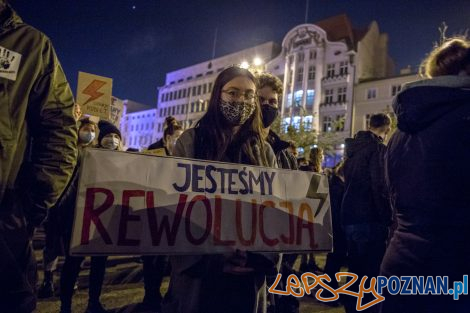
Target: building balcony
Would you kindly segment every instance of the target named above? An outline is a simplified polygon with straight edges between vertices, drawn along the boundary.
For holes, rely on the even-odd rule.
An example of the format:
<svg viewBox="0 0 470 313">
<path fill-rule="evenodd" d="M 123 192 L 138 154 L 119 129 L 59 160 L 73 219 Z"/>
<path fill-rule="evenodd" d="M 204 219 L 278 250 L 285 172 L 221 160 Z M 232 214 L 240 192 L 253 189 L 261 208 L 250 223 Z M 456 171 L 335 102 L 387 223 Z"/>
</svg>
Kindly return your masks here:
<svg viewBox="0 0 470 313">
<path fill-rule="evenodd" d="M 329 103 L 322 102 L 324 103 L 320 103 L 320 110 L 325 112 L 326 111 L 333 111 L 346 110 L 348 106 L 349 103 L 347 102 L 327 102 Z"/>
<path fill-rule="evenodd" d="M 348 81 L 348 79 L 350 74 L 346 73 L 344 74 L 340 74 L 332 76 L 326 76 L 322 78 L 322 83 L 336 83 L 341 82 Z"/>
</svg>

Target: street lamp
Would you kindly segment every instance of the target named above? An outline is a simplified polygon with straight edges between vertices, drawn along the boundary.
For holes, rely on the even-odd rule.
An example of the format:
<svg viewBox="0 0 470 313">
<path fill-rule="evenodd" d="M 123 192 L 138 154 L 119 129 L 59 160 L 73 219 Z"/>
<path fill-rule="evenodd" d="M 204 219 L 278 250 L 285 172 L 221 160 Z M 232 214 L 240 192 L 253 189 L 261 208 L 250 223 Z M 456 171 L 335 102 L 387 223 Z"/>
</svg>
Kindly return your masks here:
<svg viewBox="0 0 470 313">
<path fill-rule="evenodd" d="M 240 65 L 240 67 L 244 69 L 248 69 L 250 66 L 248 62 L 246 61 L 242 61 Z"/>
<path fill-rule="evenodd" d="M 255 57 L 253 61 L 253 63 L 255 66 L 259 66 L 263 64 L 263 60 L 261 58 L 257 57 Z"/>
</svg>

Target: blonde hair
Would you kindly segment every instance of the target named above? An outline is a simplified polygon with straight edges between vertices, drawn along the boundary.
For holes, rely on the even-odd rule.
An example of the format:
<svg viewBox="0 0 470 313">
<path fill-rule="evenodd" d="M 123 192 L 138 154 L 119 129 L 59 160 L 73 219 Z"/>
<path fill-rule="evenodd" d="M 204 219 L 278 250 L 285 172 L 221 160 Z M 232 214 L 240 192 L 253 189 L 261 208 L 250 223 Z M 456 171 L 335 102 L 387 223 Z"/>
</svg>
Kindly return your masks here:
<svg viewBox="0 0 470 313">
<path fill-rule="evenodd" d="M 449 38 L 443 43 L 432 51 L 422 63 L 420 69 L 421 75 L 430 78 L 445 75 L 457 75 L 468 66 L 470 66 L 470 41 L 463 37 L 452 37 L 454 38 Z"/>
<path fill-rule="evenodd" d="M 318 173 L 322 172 L 323 151 L 323 149 L 319 147 L 312 147 L 309 153 L 309 162 L 313 167 L 313 171 Z"/>
</svg>

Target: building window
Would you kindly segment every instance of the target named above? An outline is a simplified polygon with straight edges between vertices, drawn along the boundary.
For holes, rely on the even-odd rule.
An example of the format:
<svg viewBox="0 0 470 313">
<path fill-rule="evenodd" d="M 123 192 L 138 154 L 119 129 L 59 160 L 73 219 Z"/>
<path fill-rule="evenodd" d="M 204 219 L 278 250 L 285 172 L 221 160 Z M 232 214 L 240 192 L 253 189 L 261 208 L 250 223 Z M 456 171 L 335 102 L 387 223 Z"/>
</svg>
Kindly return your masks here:
<svg viewBox="0 0 470 313">
<path fill-rule="evenodd" d="M 176 106 L 173 106 L 171 109 L 171 113 L 172 111 L 171 115 L 175 115 L 175 112 Z"/>
<path fill-rule="evenodd" d="M 327 64 L 327 77 L 333 77 L 335 74 L 335 64 Z"/>
<path fill-rule="evenodd" d="M 161 95 L 161 100 L 159 101 L 164 102 L 164 98 L 165 94 L 163 92 Z"/>
<path fill-rule="evenodd" d="M 183 82 L 184 79 L 179 79 L 178 82 L 179 83 Z"/>
<path fill-rule="evenodd" d="M 186 89 L 183 89 L 182 96 L 184 99 L 186 96 Z"/>
<path fill-rule="evenodd" d="M 316 59 L 317 54 L 316 51 L 317 50 L 311 50 L 309 56 L 310 60 Z"/>
<path fill-rule="evenodd" d="M 303 62 L 304 60 L 304 53 L 302 52 L 298 54 L 298 62 Z"/>
<path fill-rule="evenodd" d="M 340 62 L 339 74 L 341 75 L 345 75 L 348 74 L 348 62 L 346 61 L 342 61 L 344 62 Z"/>
<path fill-rule="evenodd" d="M 203 94 L 206 94 L 207 92 L 207 84 L 204 84 L 203 87 Z"/>
<path fill-rule="evenodd" d="M 191 111 L 189 112 L 193 113 L 194 111 L 194 102 L 192 102 L 191 105 Z"/>
<path fill-rule="evenodd" d="M 327 103 L 328 104 L 333 102 L 333 89 L 326 89 L 325 92 L 325 103 Z"/>
<path fill-rule="evenodd" d="M 315 78 L 315 67 L 316 66 L 313 65 L 309 66 L 308 79 L 309 80 L 314 80 Z"/>
<path fill-rule="evenodd" d="M 336 131 L 344 131 L 344 124 L 345 116 L 343 115 L 336 115 L 335 128 Z"/>
<path fill-rule="evenodd" d="M 193 86 L 192 92 L 192 96 L 195 96 L 196 94 L 197 86 Z"/>
<path fill-rule="evenodd" d="M 401 85 L 392 85 L 391 90 L 391 96 L 393 97 L 397 95 L 401 90 Z"/>
<path fill-rule="evenodd" d="M 200 84 L 197 89 L 197 95 L 201 95 L 201 91 L 202 87 Z"/>
<path fill-rule="evenodd" d="M 176 100 L 177 98 L 177 91 L 176 89 L 173 93 L 173 99 Z"/>
<path fill-rule="evenodd" d="M 152 125 L 151 128 L 152 126 L 152 131 L 155 127 L 155 125 L 153 121 L 151 125 Z"/>
<path fill-rule="evenodd" d="M 203 76 L 203 74 L 201 73 L 199 74 L 197 74 L 196 77 L 199 78 Z"/>
<path fill-rule="evenodd" d="M 194 77 L 190 76 L 185 79 L 188 81 L 194 79 L 192 78 Z"/>
<path fill-rule="evenodd" d="M 307 90 L 307 96 L 306 103 L 307 107 L 313 107 L 314 101 L 315 91 L 313 90 Z"/>
<path fill-rule="evenodd" d="M 331 132 L 332 130 L 332 118 L 329 116 L 324 116 L 323 119 L 323 132 Z"/>
<path fill-rule="evenodd" d="M 169 101 L 173 100 L 173 93 L 170 92 L 169 95 Z"/>
<path fill-rule="evenodd" d="M 146 130 L 148 130 L 150 126 L 148 122 L 146 125 Z"/>
<path fill-rule="evenodd" d="M 311 130 L 313 125 L 312 120 L 313 119 L 312 116 L 306 116 L 304 119 L 304 127 L 306 131 L 310 131 Z"/>
<path fill-rule="evenodd" d="M 213 73 L 213 71 L 210 71 L 206 72 L 206 75 L 212 75 Z"/>
<path fill-rule="evenodd" d="M 134 125 L 131 126 L 131 131 L 134 131 Z"/>
<path fill-rule="evenodd" d="M 181 111 L 180 109 L 182 115 L 183 114 L 185 113 L 185 108 L 187 104 L 183 104 L 182 106 L 181 104 Z"/>
<path fill-rule="evenodd" d="M 182 95 L 182 90 L 180 90 L 182 89 L 178 90 L 178 99 L 181 99 Z"/>
<path fill-rule="evenodd" d="M 177 107 L 176 105 L 176 114 L 177 116 L 180 112 L 179 113 L 180 108 L 179 104 Z"/>
<path fill-rule="evenodd" d="M 342 103 L 346 102 L 346 93 L 347 87 L 339 87 L 337 91 L 337 102 Z"/>
<path fill-rule="evenodd" d="M 297 76 L 297 82 L 302 82 L 303 80 L 303 67 L 299 67 L 298 69 Z"/>
<path fill-rule="evenodd" d="M 157 127 L 157 131 L 160 132 L 161 130 L 161 124 L 158 124 Z"/>
<path fill-rule="evenodd" d="M 212 88 L 213 84 L 212 82 L 210 83 L 209 84 L 208 92 L 211 93 L 212 92 Z"/>
<path fill-rule="evenodd" d="M 299 90 L 295 92 L 294 95 L 295 106 L 297 107 L 301 107 L 302 106 L 303 90 Z"/>
<path fill-rule="evenodd" d="M 368 99 L 376 99 L 377 95 L 377 88 L 370 88 L 367 90 L 366 99 L 370 100 Z"/>
<path fill-rule="evenodd" d="M 287 95 L 287 99 L 286 108 L 290 108 L 292 105 L 292 93 L 290 93 Z"/>
</svg>

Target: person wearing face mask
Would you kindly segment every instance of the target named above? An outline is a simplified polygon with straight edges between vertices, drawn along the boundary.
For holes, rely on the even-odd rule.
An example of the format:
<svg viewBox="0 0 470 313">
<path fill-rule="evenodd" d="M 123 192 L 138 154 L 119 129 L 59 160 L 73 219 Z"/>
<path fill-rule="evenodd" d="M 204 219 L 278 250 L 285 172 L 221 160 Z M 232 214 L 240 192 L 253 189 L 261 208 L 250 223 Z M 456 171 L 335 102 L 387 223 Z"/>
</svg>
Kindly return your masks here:
<svg viewBox="0 0 470 313">
<path fill-rule="evenodd" d="M 92 256 L 91 260 L 89 280 L 89 298 L 86 313 L 107 313 L 100 301 L 102 286 L 104 280 L 107 256 Z M 61 276 L 60 287 L 61 313 L 67 313 L 71 312 L 72 298 L 76 281 L 79 274 L 84 257 L 78 257 L 67 255 L 63 267 Z M 98 141 L 97 147 L 110 150 L 121 150 L 121 134 L 118 128 L 108 121 L 100 120 L 98 124 L 99 132 L 97 139 Z M 80 134 L 81 138 L 88 141 L 87 145 L 92 144 L 93 132 L 85 129 Z M 74 183 L 73 192 L 68 200 L 72 207 L 75 203 L 78 188 L 78 179 Z M 72 230 L 73 216 L 69 219 L 68 229 Z"/>
<path fill-rule="evenodd" d="M 51 208 L 43 225 L 45 233 L 45 245 L 43 249 L 43 259 L 44 279 L 38 291 L 38 298 L 48 298 L 54 296 L 54 292 L 53 273 L 57 267 L 58 255 L 64 255 L 64 244 L 70 236 L 68 227 L 63 227 L 63 221 L 70 221 L 73 217 L 73 204 L 65 201 L 74 189 L 73 184 L 76 179 L 80 161 L 79 155 L 77 165 L 73 173 L 72 178 L 64 192 L 59 199 L 56 205 Z M 78 152 L 80 156 L 82 148 L 92 145 L 96 135 L 97 125 L 87 118 L 79 120 Z"/>
<path fill-rule="evenodd" d="M 391 119 L 387 114 L 379 113 L 371 116 L 368 131 L 359 131 L 354 138 L 349 138 L 345 140 L 344 182 L 345 190 L 342 202 L 340 216 L 347 243 L 349 271 L 358 275 L 360 281 L 364 276 L 371 277 L 378 277 L 381 262 L 384 255 L 388 236 L 388 228 L 392 222 L 392 213 L 385 181 L 384 156 L 386 147 L 383 143 L 391 127 Z M 347 295 L 343 302 L 347 313 L 356 311 L 356 298 Z M 368 303 L 374 299 L 373 295 L 368 293 L 362 303 Z M 352 286 L 350 290 L 358 290 L 358 283 Z M 367 311 L 376 311 L 378 307 L 370 307 Z"/>
<path fill-rule="evenodd" d="M 164 149 L 166 155 L 172 155 L 172 152 L 177 140 L 183 132 L 182 128 L 177 121 L 173 116 L 168 116 L 165 120 L 165 126 L 163 136 L 160 140 L 152 144 L 148 148 L 148 150 Z"/>
<path fill-rule="evenodd" d="M 121 143 L 122 138 L 121 137 L 121 133 L 119 129 L 110 122 L 104 120 L 100 120 L 98 124 L 99 130 L 98 143 L 97 147 L 106 149 L 111 150 L 122 150 Z"/>
<path fill-rule="evenodd" d="M 143 265 L 144 287 L 145 293 L 142 303 L 138 306 L 139 311 L 148 311 L 146 310 L 160 311 L 162 298 L 160 291 L 160 287 L 164 277 L 168 264 L 168 256 L 164 255 L 153 256 L 148 255 L 146 256 L 142 256 Z M 153 150 L 160 149 L 165 152 L 164 155 L 171 156 L 176 142 L 183 132 L 182 128 L 173 116 L 168 116 L 165 120 L 165 126 L 163 136 L 163 138 L 149 146 L 147 150 Z"/>
<path fill-rule="evenodd" d="M 177 141 L 173 154 L 180 157 L 273 167 L 277 167 L 275 156 L 271 148 L 261 137 L 262 123 L 259 106 L 256 97 L 256 78 L 248 70 L 233 66 L 224 70 L 216 78 L 206 114 L 200 119 L 194 128 L 186 130 Z M 172 269 L 169 290 L 163 302 L 162 312 L 167 313 L 255 312 L 256 307 L 257 281 L 275 267 L 277 255 L 262 254 L 238 251 L 225 255 L 207 255 L 173 256 L 170 259 Z"/>
<path fill-rule="evenodd" d="M 280 99 L 283 93 L 283 85 L 281 80 L 275 76 L 269 73 L 263 73 L 257 76 L 258 81 L 257 86 L 257 94 L 261 109 L 262 121 L 263 126 L 262 133 L 263 138 L 272 148 L 276 156 L 277 162 L 280 168 L 294 170 L 298 169 L 297 161 L 294 155 L 289 151 L 290 143 L 281 139 L 271 128 L 272 123 L 279 117 L 279 109 Z M 297 298 L 281 296 L 274 299 L 270 299 L 270 305 L 275 307 L 276 312 L 298 312 L 299 304 Z M 281 266 L 280 270 L 285 278 L 294 272 L 292 268 L 299 254 L 295 253 L 293 254 L 283 254 Z M 267 276 L 267 284 L 270 285 L 274 282 L 275 276 Z"/>
</svg>

